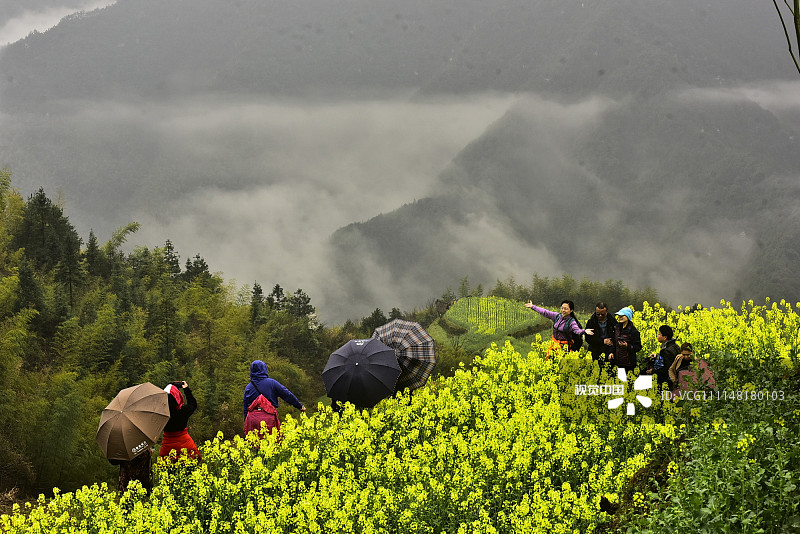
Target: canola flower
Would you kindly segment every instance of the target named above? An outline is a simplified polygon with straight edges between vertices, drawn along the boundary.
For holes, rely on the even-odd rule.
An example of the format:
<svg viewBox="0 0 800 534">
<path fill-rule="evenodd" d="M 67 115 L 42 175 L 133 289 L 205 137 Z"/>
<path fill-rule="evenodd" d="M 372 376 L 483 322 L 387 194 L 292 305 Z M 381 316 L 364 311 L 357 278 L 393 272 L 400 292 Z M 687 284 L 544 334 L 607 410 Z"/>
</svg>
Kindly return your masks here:
<svg viewBox="0 0 800 534">
<path fill-rule="evenodd" d="M 600 507 L 602 499 L 616 505 L 629 498 L 636 510 L 651 510 L 644 492 L 626 493 L 625 487 L 665 450 L 678 458 L 687 453 L 691 445 L 675 440 L 690 429 L 674 423 L 683 416 L 673 402 L 663 402 L 655 389 L 646 393 L 654 403 L 631 416 L 608 407 L 608 397 L 569 395 L 575 384 L 604 383 L 617 377 L 601 373 L 584 352 L 545 361 L 549 343 L 538 335 L 528 354 L 520 354 L 508 343 L 488 349 L 471 368 L 458 369 L 453 377 L 436 379 L 413 395 L 387 399 L 370 412 L 360 412 L 348 405 L 340 415 L 322 407 L 313 417 L 287 418 L 282 427 L 283 440 L 218 436 L 201 446 L 204 462 L 156 466 L 156 485 L 149 498 L 136 482 L 121 497 L 101 483 L 68 493 L 54 492 L 54 496 L 0 517 L 0 531 L 9 533 L 52 532 L 320 532 L 418 532 L 443 533 L 590 532 L 612 520 Z M 719 309 L 703 308 L 689 312 L 673 311 L 646 304 L 633 320 L 645 332 L 667 322 L 702 355 L 733 354 L 743 359 L 775 358 L 789 366 L 796 363 L 799 321 L 795 309 L 785 303 L 759 306 L 748 303 L 737 309 L 726 303 Z M 727 443 L 729 430 L 725 419 L 715 419 L 708 437 L 710 445 Z M 747 433 L 736 436 L 736 448 L 742 455 L 753 455 L 755 438 Z M 776 426 L 788 435 L 788 426 L 796 426 L 800 410 L 787 411 Z M 665 468 L 670 478 L 686 477 L 676 460 Z M 691 406 L 687 424 L 701 415 L 697 406 Z M 635 393 L 626 388 L 625 401 L 636 402 Z"/>
</svg>

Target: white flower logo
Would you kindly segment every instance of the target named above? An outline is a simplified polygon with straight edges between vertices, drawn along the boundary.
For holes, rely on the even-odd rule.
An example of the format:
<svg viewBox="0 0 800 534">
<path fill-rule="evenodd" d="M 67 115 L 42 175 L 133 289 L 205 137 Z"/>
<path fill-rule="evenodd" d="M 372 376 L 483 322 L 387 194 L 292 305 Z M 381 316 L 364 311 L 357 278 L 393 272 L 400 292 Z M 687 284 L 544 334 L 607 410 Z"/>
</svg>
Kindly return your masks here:
<svg viewBox="0 0 800 534">
<path fill-rule="evenodd" d="M 635 381 L 632 388 L 636 391 L 651 389 L 653 385 L 653 375 L 640 375 Z M 621 406 L 624 401 L 624 397 L 618 397 L 608 401 L 608 408 L 613 410 Z M 645 407 L 650 407 L 653 400 L 646 396 L 640 395 L 636 395 L 636 399 Z M 625 368 L 618 368 L 618 378 L 623 382 L 627 383 L 627 374 Z M 635 415 L 635 404 L 632 402 L 627 402 L 627 415 Z"/>
</svg>

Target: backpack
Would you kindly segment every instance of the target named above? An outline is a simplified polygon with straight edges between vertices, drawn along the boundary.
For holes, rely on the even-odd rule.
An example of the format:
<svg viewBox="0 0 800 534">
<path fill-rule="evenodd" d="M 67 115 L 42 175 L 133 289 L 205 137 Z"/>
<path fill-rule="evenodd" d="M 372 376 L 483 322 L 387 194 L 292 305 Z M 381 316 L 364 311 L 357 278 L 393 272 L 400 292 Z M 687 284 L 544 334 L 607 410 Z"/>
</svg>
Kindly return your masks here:
<svg viewBox="0 0 800 534">
<path fill-rule="evenodd" d="M 251 404 L 248 408 L 248 412 L 244 424 L 244 431 L 245 435 L 254 430 L 258 431 L 260 438 L 265 436 L 264 432 L 272 433 L 274 428 L 280 431 L 280 422 L 277 411 L 270 401 L 260 394 Z M 265 429 L 262 431 L 261 423 L 265 423 Z"/>
<path fill-rule="evenodd" d="M 664 356 L 660 350 L 654 362 L 653 367 L 654 371 L 663 369 L 665 366 Z M 676 343 L 671 344 L 665 349 L 669 354 L 673 356 L 673 363 L 675 358 L 680 352 L 680 348 Z"/>
<path fill-rule="evenodd" d="M 579 328 L 583 328 L 579 321 L 575 318 L 569 317 L 565 324 L 565 330 L 562 330 L 568 341 L 568 351 L 578 351 L 582 348 L 583 344 L 583 335 L 572 332 L 570 325 L 571 325 L 571 321 L 575 321 Z"/>
</svg>

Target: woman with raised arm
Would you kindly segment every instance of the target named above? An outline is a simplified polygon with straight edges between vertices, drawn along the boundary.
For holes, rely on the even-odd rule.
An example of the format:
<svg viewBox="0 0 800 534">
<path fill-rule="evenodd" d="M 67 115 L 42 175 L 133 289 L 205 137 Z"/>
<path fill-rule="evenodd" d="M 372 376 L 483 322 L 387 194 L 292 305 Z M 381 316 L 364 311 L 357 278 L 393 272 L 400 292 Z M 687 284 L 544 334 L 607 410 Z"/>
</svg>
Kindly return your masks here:
<svg viewBox="0 0 800 534">
<path fill-rule="evenodd" d="M 555 312 L 535 305 L 529 300 L 525 305 L 526 307 L 553 321 L 553 332 L 550 346 L 547 355 L 547 360 L 555 351 L 562 350 L 568 351 L 570 350 L 575 351 L 581 348 L 583 341 L 583 334 L 594 335 L 594 329 L 583 329 L 574 314 L 574 303 L 569 300 L 563 300 L 559 312 Z"/>
</svg>

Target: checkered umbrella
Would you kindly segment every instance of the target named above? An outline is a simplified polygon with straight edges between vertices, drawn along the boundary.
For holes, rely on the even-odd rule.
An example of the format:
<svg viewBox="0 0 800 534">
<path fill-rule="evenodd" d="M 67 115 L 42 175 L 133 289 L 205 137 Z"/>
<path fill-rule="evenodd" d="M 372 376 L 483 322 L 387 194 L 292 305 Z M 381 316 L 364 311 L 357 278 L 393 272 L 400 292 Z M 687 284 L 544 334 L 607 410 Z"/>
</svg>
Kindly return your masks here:
<svg viewBox="0 0 800 534">
<path fill-rule="evenodd" d="M 419 323 L 397 319 L 375 329 L 373 336 L 388 346 L 394 349 L 401 371 L 395 387 L 396 392 L 406 388 L 415 389 L 423 386 L 434 369 L 435 363 L 435 352 L 434 341 Z"/>
</svg>

